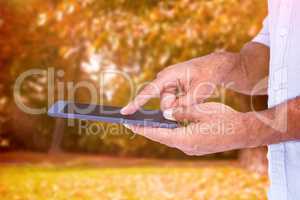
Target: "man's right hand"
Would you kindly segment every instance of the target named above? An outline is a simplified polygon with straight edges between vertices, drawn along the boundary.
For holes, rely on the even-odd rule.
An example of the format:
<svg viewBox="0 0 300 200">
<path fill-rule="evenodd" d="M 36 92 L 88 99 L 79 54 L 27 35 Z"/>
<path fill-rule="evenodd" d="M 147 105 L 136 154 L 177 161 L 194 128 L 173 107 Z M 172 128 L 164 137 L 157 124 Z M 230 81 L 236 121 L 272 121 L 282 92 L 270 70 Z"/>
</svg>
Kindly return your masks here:
<svg viewBox="0 0 300 200">
<path fill-rule="evenodd" d="M 149 100 L 152 98 L 160 97 L 161 109 L 164 110 L 179 107 L 186 107 L 191 105 L 200 103 L 207 98 L 214 92 L 216 85 L 220 83 L 224 77 L 233 66 L 235 62 L 235 54 L 229 53 L 212 53 L 212 54 L 202 57 L 197 58 L 178 64 L 166 68 L 157 74 L 157 78 L 147 85 L 135 98 L 135 99 L 122 109 L 121 113 L 125 115 L 132 114 L 134 113 Z"/>
</svg>

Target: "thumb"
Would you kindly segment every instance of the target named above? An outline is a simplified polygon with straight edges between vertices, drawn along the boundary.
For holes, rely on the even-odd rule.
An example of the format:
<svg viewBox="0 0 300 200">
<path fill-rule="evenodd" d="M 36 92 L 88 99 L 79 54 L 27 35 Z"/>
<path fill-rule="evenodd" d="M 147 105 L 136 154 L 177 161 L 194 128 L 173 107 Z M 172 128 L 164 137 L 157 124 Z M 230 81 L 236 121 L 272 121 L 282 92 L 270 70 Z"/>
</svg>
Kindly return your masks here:
<svg viewBox="0 0 300 200">
<path fill-rule="evenodd" d="M 183 107 L 189 107 L 193 105 L 201 103 L 212 95 L 216 88 L 214 87 L 217 87 L 213 85 L 208 83 L 202 83 L 197 86 L 191 87 L 191 88 L 186 94 L 179 97 L 178 98 L 176 104 L 177 105 L 179 105 Z"/>
<path fill-rule="evenodd" d="M 165 118 L 170 120 L 177 121 L 193 121 L 197 120 L 196 117 L 196 115 L 192 108 L 193 107 L 176 107 L 178 108 L 169 109 L 164 111 L 163 114 Z"/>
</svg>

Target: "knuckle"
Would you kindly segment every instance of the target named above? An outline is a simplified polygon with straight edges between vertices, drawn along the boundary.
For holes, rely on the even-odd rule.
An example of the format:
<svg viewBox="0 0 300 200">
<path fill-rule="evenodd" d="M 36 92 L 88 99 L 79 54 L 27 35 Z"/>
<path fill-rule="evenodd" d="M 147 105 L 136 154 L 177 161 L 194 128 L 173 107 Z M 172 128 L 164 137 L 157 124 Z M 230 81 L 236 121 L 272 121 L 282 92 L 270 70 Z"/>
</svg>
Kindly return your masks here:
<svg viewBox="0 0 300 200">
<path fill-rule="evenodd" d="M 165 75 L 166 69 L 163 69 L 163 70 L 158 73 L 157 73 L 156 77 L 159 78 L 163 77 Z"/>
<path fill-rule="evenodd" d="M 172 66 L 169 66 L 160 71 L 156 76 L 158 77 L 162 77 L 168 74 L 166 73 L 168 72 L 172 69 L 173 69 L 175 65 L 170 65 Z"/>
</svg>

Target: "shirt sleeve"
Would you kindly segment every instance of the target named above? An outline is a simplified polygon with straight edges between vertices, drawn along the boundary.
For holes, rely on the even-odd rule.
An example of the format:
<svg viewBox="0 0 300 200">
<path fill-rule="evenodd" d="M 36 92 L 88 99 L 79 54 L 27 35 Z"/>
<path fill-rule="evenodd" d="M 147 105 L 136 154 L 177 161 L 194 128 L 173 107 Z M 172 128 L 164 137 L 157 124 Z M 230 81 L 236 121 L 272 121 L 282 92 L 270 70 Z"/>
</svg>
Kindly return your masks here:
<svg viewBox="0 0 300 200">
<path fill-rule="evenodd" d="M 269 21 L 267 16 L 264 20 L 262 29 L 260 31 L 258 34 L 258 35 L 255 36 L 252 41 L 255 42 L 261 43 L 267 46 L 270 46 L 270 42 L 269 25 Z"/>
</svg>

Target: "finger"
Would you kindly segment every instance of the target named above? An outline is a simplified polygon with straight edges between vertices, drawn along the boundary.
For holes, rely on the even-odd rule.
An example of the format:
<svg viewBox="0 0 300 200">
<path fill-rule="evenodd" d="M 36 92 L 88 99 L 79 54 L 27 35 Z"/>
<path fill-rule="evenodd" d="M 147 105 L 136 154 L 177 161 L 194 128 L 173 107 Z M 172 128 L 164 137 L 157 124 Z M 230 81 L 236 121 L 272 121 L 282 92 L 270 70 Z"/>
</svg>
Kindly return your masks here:
<svg viewBox="0 0 300 200">
<path fill-rule="evenodd" d="M 198 122 L 205 121 L 210 118 L 213 111 L 210 109 L 208 105 L 205 105 L 209 103 L 205 103 L 203 104 L 195 104 L 191 106 L 191 105 L 187 107 L 178 107 L 175 109 L 173 109 L 172 117 L 177 121 L 181 121 Z"/>
<path fill-rule="evenodd" d="M 190 106 L 188 107 L 175 107 L 168 109 L 164 110 L 163 113 L 164 118 L 169 119 L 167 120 L 178 121 L 194 121 L 195 119 L 195 113 L 193 109 L 190 109 L 194 107 Z"/>
<path fill-rule="evenodd" d="M 147 138 L 156 142 L 158 142 L 166 145 L 171 147 L 175 147 L 186 139 L 184 136 L 184 132 L 183 128 L 172 129 L 160 128 L 145 127 L 139 126 L 129 126 L 129 130 L 130 129 L 134 132 Z"/>
<path fill-rule="evenodd" d="M 162 92 L 164 85 L 164 83 L 168 80 L 165 78 L 159 78 L 157 79 L 156 79 L 147 85 L 135 98 L 135 99 L 126 106 L 121 110 L 121 114 L 126 115 L 132 114 L 137 111 L 140 107 L 147 103 L 151 98 L 159 97 L 161 92 Z"/>
<path fill-rule="evenodd" d="M 178 106 L 176 106 L 176 102 L 177 94 L 176 96 L 177 91 L 177 87 L 173 87 L 172 89 L 170 88 L 168 92 L 165 92 L 165 89 L 164 92 L 162 95 L 161 101 L 160 103 L 160 107 L 163 112 L 163 114 L 164 118 L 170 120 L 175 121 L 175 120 L 172 115 L 173 111 L 172 110 Z"/>
<path fill-rule="evenodd" d="M 178 105 L 183 107 L 187 107 L 191 105 L 202 103 L 205 99 L 209 98 L 213 93 L 213 92 L 216 88 L 215 85 L 208 83 L 202 83 L 195 86 L 191 87 L 185 96 L 181 96 L 177 99 L 177 103 Z"/>
<path fill-rule="evenodd" d="M 167 93 L 163 93 L 161 99 L 160 103 L 160 107 L 162 111 L 169 109 L 173 107 L 175 102 L 176 102 L 176 96 L 175 94 Z"/>
<path fill-rule="evenodd" d="M 183 153 L 189 156 L 202 156 L 211 154 L 213 152 L 203 151 L 185 151 L 184 149 Z"/>
<path fill-rule="evenodd" d="M 167 109 L 169 109 L 175 106 L 176 99 L 176 95 L 177 89 L 175 82 L 174 85 L 169 86 L 165 87 L 161 95 L 160 107 L 163 111 Z"/>
<path fill-rule="evenodd" d="M 187 107 L 179 107 L 175 109 L 173 109 L 172 117 L 177 121 L 195 121 L 200 119 L 197 116 L 197 112 L 196 114 L 194 106 L 191 106 Z"/>
<path fill-rule="evenodd" d="M 183 150 L 182 152 L 187 155 L 190 156 L 194 156 L 199 155 L 195 153 L 197 152 L 192 151 L 187 151 Z"/>
<path fill-rule="evenodd" d="M 165 76 L 168 72 L 168 75 L 171 71 L 173 69 L 177 66 L 176 65 L 172 65 L 170 66 L 169 66 L 165 68 L 156 75 L 156 77 L 160 77 Z"/>
</svg>

